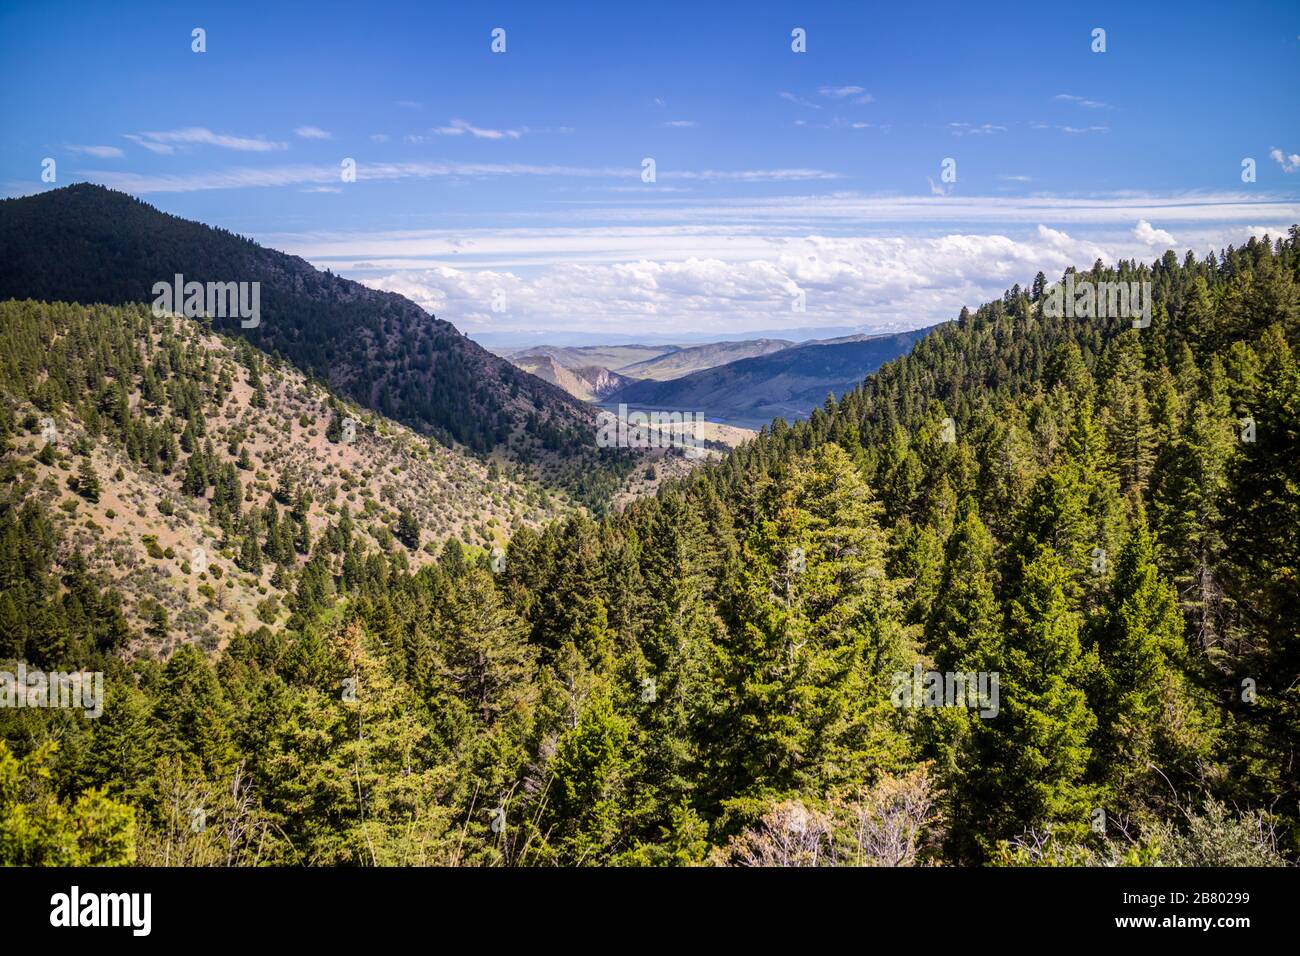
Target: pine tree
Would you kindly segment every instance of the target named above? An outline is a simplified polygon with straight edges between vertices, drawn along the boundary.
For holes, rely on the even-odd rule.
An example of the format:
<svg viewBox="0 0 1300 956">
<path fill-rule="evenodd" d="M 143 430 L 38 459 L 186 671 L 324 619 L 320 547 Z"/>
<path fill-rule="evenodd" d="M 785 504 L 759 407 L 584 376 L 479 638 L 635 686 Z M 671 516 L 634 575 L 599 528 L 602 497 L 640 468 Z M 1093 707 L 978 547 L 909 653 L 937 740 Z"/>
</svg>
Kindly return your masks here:
<svg viewBox="0 0 1300 956">
<path fill-rule="evenodd" d="M 1281 349 L 1267 367 L 1254 414 L 1258 424 L 1254 442 L 1241 442 L 1241 452 L 1228 464 L 1228 484 L 1220 530 L 1226 544 L 1226 561 L 1232 572 L 1225 585 L 1237 605 L 1242 608 L 1243 653 L 1228 663 L 1235 689 L 1248 679 L 1257 690 L 1249 700 L 1238 692 L 1230 699 L 1234 730 L 1241 744 L 1243 774 L 1253 785 L 1253 800 L 1263 800 L 1266 794 L 1294 796 L 1299 788 L 1290 770 L 1297 758 L 1297 743 L 1300 739 L 1300 703 L 1294 676 L 1300 673 L 1300 632 L 1296 610 L 1300 605 L 1300 497 L 1295 478 L 1296 449 L 1300 447 L 1300 370 L 1287 350 Z"/>
<path fill-rule="evenodd" d="M 153 763 L 156 758 L 155 734 L 149 702 L 145 693 L 127 683 L 113 681 L 106 685 L 103 714 L 94 721 L 93 733 L 86 760 L 86 775 L 88 785 L 108 788 L 113 793 L 137 800 L 147 795 Z"/>
<path fill-rule="evenodd" d="M 408 508 L 403 507 L 400 511 L 395 534 L 398 540 L 410 550 L 418 550 L 420 538 L 420 528 L 417 520 Z"/>
<path fill-rule="evenodd" d="M 1004 657 L 1002 616 L 995 595 L 997 581 L 993 540 L 981 521 L 974 500 L 967 498 L 961 505 L 959 517 L 947 544 L 941 580 L 924 630 L 925 648 L 938 672 L 973 674 L 998 672 Z M 966 807 L 965 769 L 983 756 L 974 747 L 972 724 L 981 720 L 977 713 L 961 707 L 925 710 L 914 732 L 923 749 L 936 761 L 948 804 L 947 814 L 952 823 L 946 849 L 958 859 L 977 859 L 980 852 L 977 833 L 970 825 L 971 814 Z"/>
<path fill-rule="evenodd" d="M 1109 356 L 1112 367 L 1105 389 L 1105 411 L 1112 454 L 1116 463 L 1121 482 L 1121 491 L 1126 495 L 1132 493 L 1145 494 L 1147 480 L 1156 456 L 1155 436 L 1145 389 L 1142 348 L 1134 329 L 1121 335 L 1111 350 L 1114 356 Z"/>
<path fill-rule="evenodd" d="M 606 862 L 629 826 L 630 781 L 635 772 L 635 759 L 630 746 L 630 726 L 614 709 L 609 697 L 601 695 L 591 700 L 583 709 L 576 726 L 561 737 L 549 767 L 551 778 L 541 823 L 542 832 L 547 834 L 547 845 L 543 858 L 567 865 L 594 865 Z"/>
<path fill-rule="evenodd" d="M 84 457 L 80 463 L 76 480 L 76 490 L 79 495 L 91 503 L 98 503 L 101 492 L 101 483 L 89 457 Z"/>
<path fill-rule="evenodd" d="M 325 430 L 325 436 L 326 440 L 332 443 L 337 443 L 342 440 L 343 432 L 343 419 L 336 409 L 332 413 L 330 421 Z"/>
<path fill-rule="evenodd" d="M 440 616 L 440 649 L 444 673 L 452 693 L 464 702 L 485 726 L 491 726 L 511 709 L 527 706 L 532 697 L 531 678 L 536 660 L 536 651 L 527 644 L 525 626 L 500 600 L 489 572 L 473 568 L 458 579 Z"/>
<path fill-rule="evenodd" d="M 1166 560 L 1180 589 L 1180 600 L 1192 627 L 1196 646 L 1205 649 L 1219 645 L 1224 633 L 1223 591 L 1219 579 L 1224 547 L 1221 532 L 1221 505 L 1227 490 L 1227 465 L 1235 449 L 1236 437 L 1225 392 L 1194 403 L 1182 431 L 1164 457 L 1154 481 L 1153 502 L 1154 521 L 1167 551 Z"/>
<path fill-rule="evenodd" d="M 1096 723 L 1082 688 L 1089 666 L 1083 654 L 1079 637 L 1080 620 L 1067 595 L 1071 576 L 1060 556 L 1047 545 L 1039 545 L 1018 576 L 1018 588 L 1009 605 L 1004 655 L 1000 667 L 999 710 L 995 716 L 973 720 L 973 739 L 963 784 L 962 818 L 954 821 L 954 828 L 973 834 L 985 855 L 1002 839 L 1012 839 L 1033 828 L 1041 834 L 1050 826 L 1060 839 L 1079 839 L 1086 833 L 1095 796 L 1084 780 L 1090 753 L 1088 742 Z"/>
<path fill-rule="evenodd" d="M 824 787 L 856 779 L 898 759 L 900 743 L 889 697 L 890 674 L 909 666 L 896 587 L 884 574 L 886 539 L 876 520 L 880 509 L 843 449 L 829 444 L 793 463 L 767 517 L 752 531 L 742 550 L 740 575 L 729 635 L 719 648 L 717 683 L 726 691 L 713 742 L 722 764 L 706 771 L 708 786 L 734 794 L 731 802 L 757 810 L 767 796 L 803 787 Z"/>
<path fill-rule="evenodd" d="M 938 669 L 944 671 L 977 671 L 990 669 L 1001 656 L 1001 621 L 995 594 L 994 542 L 980 519 L 977 507 L 970 498 L 962 504 L 962 513 L 947 544 L 941 578 L 925 629 L 926 645 Z"/>
<path fill-rule="evenodd" d="M 166 608 L 157 601 L 153 601 L 148 610 L 147 616 L 149 621 L 146 631 L 149 635 L 157 640 L 165 640 L 170 630 L 170 623 Z"/>
<path fill-rule="evenodd" d="M 194 645 L 182 643 L 164 667 L 154 712 L 159 728 L 159 749 L 165 754 L 178 754 L 212 778 L 219 778 L 230 765 L 235 755 L 229 727 L 230 711 L 219 684 L 208 662 Z"/>
<path fill-rule="evenodd" d="M 1162 577 L 1157 564 L 1155 542 L 1144 521 L 1138 521 L 1121 551 L 1107 607 L 1091 631 L 1099 665 L 1091 680 L 1090 702 L 1097 718 L 1092 755 L 1099 779 L 1123 785 L 1127 777 L 1152 778 L 1150 767 L 1159 747 L 1169 757 L 1170 739 L 1195 720 L 1181 673 L 1186 657 L 1182 636 L 1183 622 L 1174 588 Z"/>
<path fill-rule="evenodd" d="M 250 521 L 246 524 L 239 551 L 238 566 L 243 570 L 259 576 L 262 569 L 262 550 L 259 545 L 256 527 L 255 523 Z"/>
<path fill-rule="evenodd" d="M 284 693 L 274 685 L 250 718 L 259 726 L 257 781 L 273 821 L 287 837 L 288 862 L 310 865 L 426 865 L 449 862 L 454 843 L 447 835 L 450 820 L 436 805 L 438 793 L 455 778 L 428 754 L 429 731 L 422 720 L 420 705 L 406 685 L 394 680 L 368 633 L 355 622 L 334 630 L 316 645 L 312 676 L 305 686 Z"/>
<path fill-rule="evenodd" d="M 61 801 L 51 784 L 47 764 L 57 752 L 57 745 L 51 741 L 20 760 L 13 755 L 6 740 L 0 738 L 0 866 L 123 866 L 135 862 L 135 810 L 93 789 L 81 794 L 73 803 Z"/>
</svg>

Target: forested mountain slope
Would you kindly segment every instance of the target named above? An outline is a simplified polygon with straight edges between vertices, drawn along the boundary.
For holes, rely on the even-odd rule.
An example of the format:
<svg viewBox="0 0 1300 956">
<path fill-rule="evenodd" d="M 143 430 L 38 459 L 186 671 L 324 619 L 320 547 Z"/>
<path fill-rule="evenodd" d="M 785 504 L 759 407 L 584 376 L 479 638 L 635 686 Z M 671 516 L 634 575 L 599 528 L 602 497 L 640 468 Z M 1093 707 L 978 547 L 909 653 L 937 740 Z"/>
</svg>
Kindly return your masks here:
<svg viewBox="0 0 1300 956">
<path fill-rule="evenodd" d="M 566 486 L 595 506 L 606 500 L 632 465 L 629 456 L 595 448 L 593 411 L 557 387 L 521 371 L 399 295 L 373 290 L 221 229 L 169 215 L 123 193 L 90 184 L 78 184 L 23 198 L 0 201 L 0 298 L 116 304 L 154 302 L 153 286 L 181 274 L 186 282 L 260 282 L 260 320 L 256 327 L 244 328 L 239 317 L 213 318 L 214 330 L 245 338 L 267 353 L 280 355 L 352 400 L 447 444 L 458 443 L 480 453 L 499 448 L 555 486 Z"/>
<path fill-rule="evenodd" d="M 69 806 L 91 787 L 107 787 L 104 828 L 72 845 L 120 861 L 293 863 L 910 865 L 914 863 L 1239 865 L 1296 862 L 1300 561 L 1300 497 L 1295 470 L 1300 434 L 1300 229 L 1280 242 L 1256 241 L 1218 256 L 1094 268 L 1088 278 L 1151 281 L 1156 301 L 1151 323 L 1044 316 L 1045 277 L 942 326 L 846 396 L 791 427 L 782 422 L 726 458 L 598 522 L 581 515 L 512 535 L 504 566 L 492 572 L 455 553 L 412 574 L 346 560 L 348 549 L 321 548 L 298 585 L 290 618 L 236 637 L 214 661 L 185 646 L 165 662 L 28 645 L 17 650 L 40 664 L 99 662 L 109 674 L 105 715 L 95 722 L 61 710 L 0 713 L 6 746 L 50 770 L 24 806 Z M 113 600 L 77 574 L 31 507 L 0 509 L 0 573 L 21 617 L 103 639 Z M 912 706 L 899 692 L 917 668 L 999 679 L 999 696 L 978 706 Z M 207 831 L 177 825 L 175 807 L 206 806 Z M 34 837 L 19 848 L 26 861 L 52 853 Z"/>
<path fill-rule="evenodd" d="M 1096 859 L 1086 814 L 1104 809 L 1112 841 L 1127 832 L 1146 854 L 1159 844 L 1179 846 L 1179 816 L 1208 808 L 1191 829 L 1198 838 L 1227 837 L 1221 806 L 1272 808 L 1278 817 L 1253 819 L 1236 836 L 1297 846 L 1295 761 L 1300 740 L 1300 626 L 1292 609 L 1300 605 L 1300 492 L 1294 462 L 1300 449 L 1300 380 L 1294 353 L 1300 326 L 1300 231 L 1293 227 L 1285 241 L 1259 241 L 1201 260 L 1168 253 L 1151 267 L 1128 262 L 1077 278 L 1152 282 L 1156 306 L 1150 327 L 1137 329 L 1130 319 L 1050 319 L 1043 315 L 1045 277 L 941 328 L 841 401 L 793 427 L 777 426 L 715 467 L 689 494 L 722 495 L 752 528 L 799 459 L 831 446 L 845 449 L 879 502 L 881 524 L 892 531 L 886 574 L 908 584 L 902 618 L 917 633 L 917 650 L 942 670 L 1001 669 L 1009 718 L 942 728 L 921 739 L 920 755 L 949 764 L 948 851 L 960 859 L 987 859 L 999 837 L 1016 840 L 1017 859 Z"/>
<path fill-rule="evenodd" d="M 322 536 L 336 536 L 347 526 L 358 543 L 351 560 L 379 560 L 404 569 L 431 562 L 451 538 L 485 555 L 523 524 L 539 525 L 577 506 L 524 478 L 523 469 L 490 463 L 432 441 L 343 400 L 240 340 L 218 336 L 192 320 L 153 316 L 146 307 L 1 302 L 0 307 L 0 425 L 7 439 L 2 474 L 10 507 L 42 503 L 79 566 L 112 582 L 128 620 L 144 634 L 138 645 L 165 654 L 187 640 L 210 650 L 236 632 L 284 620 L 296 586 Z M 5 656 L 22 650 L 24 632 L 41 642 L 58 641 L 33 622 L 4 618 Z"/>
</svg>

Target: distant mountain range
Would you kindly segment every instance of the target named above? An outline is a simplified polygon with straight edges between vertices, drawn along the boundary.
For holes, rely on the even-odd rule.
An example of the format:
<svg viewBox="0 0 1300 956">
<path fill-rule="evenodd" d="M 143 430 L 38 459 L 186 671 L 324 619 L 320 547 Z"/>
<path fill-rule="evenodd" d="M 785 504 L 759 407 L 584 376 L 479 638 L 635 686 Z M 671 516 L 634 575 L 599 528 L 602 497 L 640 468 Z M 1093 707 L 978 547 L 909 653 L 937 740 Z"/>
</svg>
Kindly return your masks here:
<svg viewBox="0 0 1300 956">
<path fill-rule="evenodd" d="M 776 417 L 793 420 L 804 418 L 832 392 L 837 397 L 859 385 L 865 377 L 885 363 L 907 353 L 930 329 L 893 334 L 852 336 L 828 342 L 802 344 L 708 368 L 666 381 L 637 381 L 605 397 L 604 405 L 624 403 L 641 408 L 702 411 L 711 418 L 742 427 L 760 428 Z"/>
<path fill-rule="evenodd" d="M 530 365 L 541 364 L 542 359 L 549 359 L 570 370 L 604 368 L 631 381 L 644 379 L 667 380 L 741 359 L 766 354 L 793 346 L 795 342 L 783 339 L 756 338 L 747 340 L 711 342 L 699 345 L 669 344 L 608 344 L 581 346 L 542 345 L 523 348 L 502 348 L 493 351 L 531 372 Z"/>
<path fill-rule="evenodd" d="M 525 349 L 503 349 L 499 352 L 521 368 L 565 388 L 573 396 L 605 405 L 625 404 L 648 409 L 701 411 L 714 420 L 745 429 L 761 428 L 777 416 L 792 420 L 805 417 L 833 391 L 837 396 L 850 389 L 886 361 L 906 353 L 928 330 L 898 333 L 852 335 L 804 343 L 769 338 L 690 345 L 650 345 L 538 346 Z"/>
<path fill-rule="evenodd" d="M 592 365 L 582 366 L 567 366 L 554 356 L 548 354 L 528 353 L 512 358 L 514 364 L 525 371 L 560 387 L 572 396 L 585 400 L 597 400 L 635 381 L 601 366 Z"/>
<path fill-rule="evenodd" d="M 600 332 L 540 329 L 535 331 L 519 330 L 477 330 L 469 333 L 475 341 L 498 354 L 550 347 L 578 348 L 623 345 L 646 347 L 682 347 L 720 342 L 752 341 L 758 339 L 792 339 L 797 342 L 807 342 L 856 334 L 877 335 L 909 330 L 904 323 L 893 321 L 855 327 L 833 326 L 764 329 L 739 332 L 712 331 L 676 332 L 671 334 Z"/>
<path fill-rule="evenodd" d="M 663 354 L 619 369 L 620 374 L 632 379 L 666 381 L 732 362 L 773 353 L 794 346 L 794 342 L 782 339 L 759 338 L 754 340 L 717 342 L 674 349 Z"/>
</svg>

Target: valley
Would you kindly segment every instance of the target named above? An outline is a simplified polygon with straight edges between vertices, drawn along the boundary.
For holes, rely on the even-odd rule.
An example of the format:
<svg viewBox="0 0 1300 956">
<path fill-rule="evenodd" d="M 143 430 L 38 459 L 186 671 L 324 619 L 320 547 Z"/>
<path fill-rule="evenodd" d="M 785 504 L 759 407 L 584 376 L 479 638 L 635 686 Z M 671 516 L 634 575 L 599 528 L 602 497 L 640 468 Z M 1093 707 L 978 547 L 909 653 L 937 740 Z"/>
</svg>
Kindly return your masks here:
<svg viewBox="0 0 1300 956">
<path fill-rule="evenodd" d="M 517 366 L 564 388 L 570 395 L 608 409 L 624 404 L 643 411 L 700 411 L 711 421 L 711 439 L 731 448 L 750 438 L 777 417 L 790 421 L 806 417 L 830 395 L 839 398 L 887 360 L 904 354 L 926 332 L 871 335 L 856 334 L 828 340 L 814 340 L 798 343 L 786 340 L 760 339 L 687 346 L 539 346 L 497 351 Z M 591 363 L 606 361 L 609 367 Z"/>
</svg>

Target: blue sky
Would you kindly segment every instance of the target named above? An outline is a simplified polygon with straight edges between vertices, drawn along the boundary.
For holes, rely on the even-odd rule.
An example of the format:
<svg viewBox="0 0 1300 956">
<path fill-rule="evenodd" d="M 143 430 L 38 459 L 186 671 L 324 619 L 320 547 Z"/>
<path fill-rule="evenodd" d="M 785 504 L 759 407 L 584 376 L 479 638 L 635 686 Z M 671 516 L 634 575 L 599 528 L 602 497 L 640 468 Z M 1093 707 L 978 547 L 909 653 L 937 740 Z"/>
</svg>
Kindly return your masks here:
<svg viewBox="0 0 1300 956">
<path fill-rule="evenodd" d="M 483 340 L 576 337 L 669 339 L 915 327 L 943 320 L 1035 274 L 1117 257 L 1155 258 L 1168 246 L 1199 252 L 1300 221 L 1300 7 L 1293 3 L 1140 5 L 828 4 L 195 4 L 9 3 L 0 12 L 0 191 L 13 196 L 42 190 L 42 160 L 56 160 L 56 186 L 89 179 L 129 191 L 169 212 L 223 226 L 362 281 L 402 292 Z M 206 53 L 191 51 L 193 28 L 206 30 Z M 792 51 L 792 29 L 805 29 L 807 52 Z M 505 29 L 505 53 L 492 53 L 492 29 Z M 1242 182 L 1242 159 L 1255 159 L 1256 182 Z M 1106 52 L 1092 52 L 1094 28 L 1105 29 Z M 343 182 L 340 163 L 356 160 L 356 181 Z M 643 159 L 655 159 L 656 181 L 642 182 Z M 955 159 L 956 181 L 942 179 L 943 160 Z"/>
</svg>

